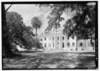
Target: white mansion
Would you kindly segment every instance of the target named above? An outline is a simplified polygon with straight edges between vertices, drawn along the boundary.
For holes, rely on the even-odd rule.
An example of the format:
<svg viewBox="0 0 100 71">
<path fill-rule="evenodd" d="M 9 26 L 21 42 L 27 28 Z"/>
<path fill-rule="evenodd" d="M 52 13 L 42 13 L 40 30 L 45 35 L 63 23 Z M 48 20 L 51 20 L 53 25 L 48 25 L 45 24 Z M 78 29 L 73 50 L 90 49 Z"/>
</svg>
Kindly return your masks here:
<svg viewBox="0 0 100 71">
<path fill-rule="evenodd" d="M 37 36 L 37 37 L 40 41 L 41 42 L 43 47 L 44 47 L 44 50 L 57 50 L 72 51 L 80 51 L 78 52 L 83 51 L 89 52 L 87 51 L 91 52 L 94 52 L 95 51 L 95 47 L 92 47 L 90 41 L 90 39 L 86 40 L 80 39 L 82 40 L 77 40 L 77 37 L 71 38 L 70 36 L 69 38 L 61 32 L 63 31 L 59 29 L 55 30 L 52 30 L 48 33 Z"/>
</svg>

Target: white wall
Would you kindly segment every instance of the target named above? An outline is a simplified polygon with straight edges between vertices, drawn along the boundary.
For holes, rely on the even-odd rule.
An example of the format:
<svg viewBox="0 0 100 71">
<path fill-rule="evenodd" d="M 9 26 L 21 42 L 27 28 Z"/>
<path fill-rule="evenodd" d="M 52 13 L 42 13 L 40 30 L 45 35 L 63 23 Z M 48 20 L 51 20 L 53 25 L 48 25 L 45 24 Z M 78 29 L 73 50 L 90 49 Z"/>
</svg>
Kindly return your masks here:
<svg viewBox="0 0 100 71">
<path fill-rule="evenodd" d="M 58 33 L 60 34 L 57 34 L 53 35 L 55 34 L 51 35 L 46 35 L 48 36 L 44 35 L 44 37 L 41 37 L 43 46 L 44 46 L 45 42 L 47 46 L 48 47 L 44 47 L 46 49 L 44 50 L 49 50 L 54 49 L 56 50 L 59 49 L 67 51 L 66 50 L 76 51 L 74 50 L 78 51 L 84 51 L 89 50 L 93 50 L 93 48 L 90 43 L 90 39 L 86 40 L 84 40 L 82 39 L 77 41 L 76 39 L 78 38 L 74 37 L 74 38 L 69 37 L 69 40 L 65 35 Z M 70 43 L 70 47 L 67 46 L 67 43 Z M 62 43 L 64 43 L 64 48 L 62 47 Z M 82 43 L 82 46 L 80 46 L 80 43 Z M 64 40 L 61 38 L 64 37 Z M 51 47 L 49 46 L 51 43 Z M 78 49 L 76 50 L 76 47 Z M 53 39 L 54 36 L 54 41 Z M 59 41 L 58 39 L 59 36 Z M 74 47 L 73 45 L 74 42 Z M 53 46 L 54 43 L 54 48 Z M 46 41 L 45 39 L 46 37 Z M 58 45 L 58 43 L 59 43 L 59 44 Z"/>
</svg>

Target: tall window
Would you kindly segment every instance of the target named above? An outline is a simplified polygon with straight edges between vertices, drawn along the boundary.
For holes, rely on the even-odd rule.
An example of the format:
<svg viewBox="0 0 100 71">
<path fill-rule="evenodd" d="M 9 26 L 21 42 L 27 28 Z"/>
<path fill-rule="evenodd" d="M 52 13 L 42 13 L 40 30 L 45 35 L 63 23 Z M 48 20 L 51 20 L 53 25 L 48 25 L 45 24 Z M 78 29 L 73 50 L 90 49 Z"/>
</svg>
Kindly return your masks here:
<svg viewBox="0 0 100 71">
<path fill-rule="evenodd" d="M 94 48 L 95 43 L 94 42 L 91 46 L 93 45 L 93 50 L 95 50 L 95 46 Z"/>
<path fill-rule="evenodd" d="M 64 37 L 62 37 L 62 40 L 64 40 Z"/>
<path fill-rule="evenodd" d="M 59 40 L 59 37 L 56 38 Z"/>
<path fill-rule="evenodd" d="M 44 47 L 46 47 L 46 43 L 45 42 Z"/>
<path fill-rule="evenodd" d="M 81 42 L 80 44 L 81 48 L 83 45 Z"/>
<path fill-rule="evenodd" d="M 57 44 L 59 48 L 59 41 Z"/>
<path fill-rule="evenodd" d="M 54 48 L 54 44 L 53 42 L 53 46 Z"/>
<path fill-rule="evenodd" d="M 70 43 L 68 41 L 67 46 L 70 47 Z"/>
<path fill-rule="evenodd" d="M 46 40 L 46 36 L 44 39 Z"/>
<path fill-rule="evenodd" d="M 75 46 L 75 43 L 73 41 L 72 45 Z"/>
<path fill-rule="evenodd" d="M 64 43 L 62 43 L 62 47 L 64 48 Z"/>
</svg>

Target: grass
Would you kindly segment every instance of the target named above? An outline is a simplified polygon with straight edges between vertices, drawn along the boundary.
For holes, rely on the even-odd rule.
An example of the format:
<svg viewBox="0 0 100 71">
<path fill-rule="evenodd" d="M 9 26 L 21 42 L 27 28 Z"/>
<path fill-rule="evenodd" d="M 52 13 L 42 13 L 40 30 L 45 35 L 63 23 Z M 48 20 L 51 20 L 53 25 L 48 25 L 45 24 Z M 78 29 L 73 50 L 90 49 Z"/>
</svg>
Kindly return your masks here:
<svg viewBox="0 0 100 71">
<path fill-rule="evenodd" d="M 95 68 L 96 64 L 95 66 L 95 57 L 94 55 L 93 57 L 94 53 L 76 53 L 77 54 L 73 53 L 69 53 L 65 52 L 59 53 L 51 53 L 53 54 L 38 52 L 33 53 L 31 52 L 26 53 L 28 52 L 22 52 L 23 57 L 9 58 L 4 58 L 3 61 L 3 69 L 41 69 L 41 68 L 43 69 L 52 68 L 50 69 L 54 68 L 52 69 L 57 68 L 64 68 L 71 69 L 69 68 L 73 69 L 77 68 L 79 69 L 83 68 L 84 70 L 84 68 L 89 69 L 87 68 L 91 69 Z M 82 55 L 84 54 L 84 56 Z"/>
</svg>

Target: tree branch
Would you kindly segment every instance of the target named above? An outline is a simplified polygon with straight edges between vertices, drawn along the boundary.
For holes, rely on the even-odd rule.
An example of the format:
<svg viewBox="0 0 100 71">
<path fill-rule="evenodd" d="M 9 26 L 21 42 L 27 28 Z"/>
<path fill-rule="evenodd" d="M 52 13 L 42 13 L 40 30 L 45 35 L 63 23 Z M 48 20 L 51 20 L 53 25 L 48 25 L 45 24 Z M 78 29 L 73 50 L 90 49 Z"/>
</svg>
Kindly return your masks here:
<svg viewBox="0 0 100 71">
<path fill-rule="evenodd" d="M 7 12 L 8 10 L 13 4 L 12 4 L 4 11 Z"/>
</svg>

